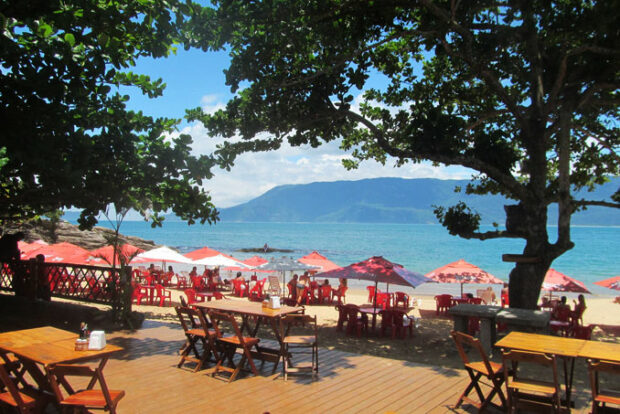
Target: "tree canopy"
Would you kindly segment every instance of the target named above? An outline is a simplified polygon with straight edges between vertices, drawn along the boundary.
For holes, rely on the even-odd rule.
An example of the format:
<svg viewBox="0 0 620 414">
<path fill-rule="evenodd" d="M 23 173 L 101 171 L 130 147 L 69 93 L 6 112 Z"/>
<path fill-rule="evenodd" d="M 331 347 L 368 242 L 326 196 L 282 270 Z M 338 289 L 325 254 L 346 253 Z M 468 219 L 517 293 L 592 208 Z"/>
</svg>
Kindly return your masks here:
<svg viewBox="0 0 620 414">
<path fill-rule="evenodd" d="M 217 161 L 226 168 L 233 165 L 236 155 L 246 151 L 276 150 L 285 139 L 293 145 L 309 144 L 314 147 L 328 141 L 341 140 L 343 150 L 352 150 L 353 157 L 344 162 L 349 169 L 370 158 L 385 163 L 391 156 L 397 165 L 428 160 L 441 165 L 462 165 L 478 172 L 465 191 L 478 194 L 501 193 L 515 202 L 506 206 L 506 226 L 490 231 L 479 231 L 480 216 L 463 204 L 437 208 L 436 215 L 452 234 L 481 239 L 508 237 L 525 239 L 526 245 L 510 275 L 510 300 L 512 306 L 534 308 L 545 273 L 554 259 L 573 247 L 570 232 L 570 214 L 589 205 L 620 206 L 618 192 L 611 201 L 574 199 L 575 190 L 594 187 L 619 172 L 618 89 L 619 63 L 617 1 L 482 1 L 472 2 L 421 0 L 416 1 L 358 2 L 345 0 L 263 1 L 251 2 L 220 0 L 213 18 L 219 44 L 230 49 L 231 63 L 226 73 L 227 83 L 236 94 L 223 111 L 204 115 L 199 109 L 188 111 L 189 120 L 200 119 L 211 132 L 231 139 L 216 151 Z M 547 233 L 547 209 L 556 202 L 559 209 L 557 239 Z"/>
<path fill-rule="evenodd" d="M 188 223 L 217 221 L 217 213 L 207 192 L 200 187 L 203 180 L 210 178 L 213 161 L 209 156 L 194 157 L 190 153 L 191 136 L 174 134 L 178 120 L 151 117 L 140 112 L 127 109 L 128 96 L 120 94 L 120 85 L 135 87 L 150 97 L 160 96 L 165 86 L 161 79 L 153 80 L 146 76 L 132 72 L 131 68 L 139 57 L 165 58 L 174 52 L 177 45 L 189 46 L 191 36 L 188 23 L 209 11 L 187 0 L 131 0 L 108 2 L 81 0 L 43 0 L 30 1 L 8 0 L 0 4 L 0 107 L 0 124 L 0 221 L 21 220 L 62 208 L 75 207 L 83 210 L 79 224 L 88 227 L 96 223 L 97 214 L 112 203 L 120 209 L 135 208 L 158 224 L 162 218 L 161 213 L 170 210 Z"/>
</svg>

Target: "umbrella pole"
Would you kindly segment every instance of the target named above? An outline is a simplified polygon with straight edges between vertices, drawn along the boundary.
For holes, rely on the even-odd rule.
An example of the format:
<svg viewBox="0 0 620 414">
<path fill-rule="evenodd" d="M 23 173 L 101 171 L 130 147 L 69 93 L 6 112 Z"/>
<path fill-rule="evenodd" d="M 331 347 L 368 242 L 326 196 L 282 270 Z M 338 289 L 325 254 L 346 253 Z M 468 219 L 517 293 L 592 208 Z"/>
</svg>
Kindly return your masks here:
<svg viewBox="0 0 620 414">
<path fill-rule="evenodd" d="M 378 280 L 376 280 L 375 283 L 374 297 L 373 304 L 373 317 L 376 317 L 376 304 L 377 296 L 378 284 Z"/>
<path fill-rule="evenodd" d="M 461 289 L 461 298 L 465 297 L 463 295 L 463 287 L 464 283 L 460 283 Z"/>
</svg>

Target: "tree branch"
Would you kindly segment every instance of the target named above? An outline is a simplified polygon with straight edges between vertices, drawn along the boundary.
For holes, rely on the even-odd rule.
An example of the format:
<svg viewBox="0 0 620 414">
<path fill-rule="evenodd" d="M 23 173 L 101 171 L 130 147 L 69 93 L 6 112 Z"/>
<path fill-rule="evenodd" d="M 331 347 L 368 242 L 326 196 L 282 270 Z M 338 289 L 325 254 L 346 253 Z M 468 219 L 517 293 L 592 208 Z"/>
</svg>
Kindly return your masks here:
<svg viewBox="0 0 620 414">
<path fill-rule="evenodd" d="M 608 202 L 609 201 L 599 200 L 587 200 L 584 199 L 580 200 L 575 200 L 571 203 L 576 206 L 601 206 L 613 208 L 620 208 L 620 203 Z"/>
<path fill-rule="evenodd" d="M 462 58 L 470 66 L 472 70 L 484 79 L 489 87 L 496 92 L 500 99 L 517 120 L 522 124 L 524 120 L 518 105 L 510 96 L 497 77 L 484 62 L 478 63 L 472 56 L 471 51 L 471 47 L 474 37 L 470 31 L 455 21 L 449 13 L 439 7 L 431 0 L 419 0 L 423 5 L 438 18 L 444 20 L 455 32 L 462 36 L 465 41 L 467 53 L 463 54 L 455 52 L 445 40 L 445 36 L 438 39 L 442 44 L 448 54 Z"/>
<path fill-rule="evenodd" d="M 518 181 L 511 175 L 507 174 L 495 167 L 475 158 L 462 156 L 449 156 L 441 154 L 428 152 L 417 152 L 402 150 L 391 145 L 381 130 L 374 125 L 371 121 L 360 115 L 348 109 L 347 114 L 351 119 L 360 123 L 372 131 L 377 140 L 377 144 L 389 155 L 401 158 L 422 158 L 447 165 L 461 165 L 482 172 L 502 185 L 519 199 L 526 199 L 528 196 L 526 191 Z"/>
<path fill-rule="evenodd" d="M 500 238 L 522 238 L 522 236 L 516 235 L 510 232 L 503 230 L 498 230 L 496 231 L 492 231 L 480 233 L 481 232 L 473 232 L 465 234 L 460 234 L 458 235 L 464 238 L 471 239 L 485 240 Z"/>
</svg>

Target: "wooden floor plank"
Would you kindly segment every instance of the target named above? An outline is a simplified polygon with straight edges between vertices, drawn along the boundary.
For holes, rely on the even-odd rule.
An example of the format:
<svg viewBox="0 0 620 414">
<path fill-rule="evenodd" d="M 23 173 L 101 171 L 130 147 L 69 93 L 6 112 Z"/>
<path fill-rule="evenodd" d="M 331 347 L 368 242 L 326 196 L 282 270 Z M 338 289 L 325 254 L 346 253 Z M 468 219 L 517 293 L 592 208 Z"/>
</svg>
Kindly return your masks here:
<svg viewBox="0 0 620 414">
<path fill-rule="evenodd" d="M 325 349 L 320 348 L 320 369 L 318 379 L 313 379 L 311 375 L 290 375 L 288 381 L 283 380 L 280 366 L 275 374 L 271 375 L 272 363 L 265 363 L 258 376 L 245 375 L 230 383 L 224 380 L 210 377 L 212 362 L 207 369 L 194 373 L 192 363 L 177 369 L 179 358 L 178 351 L 185 339 L 179 325 L 147 321 L 142 329 L 132 332 L 120 332 L 108 335 L 108 342 L 122 346 L 125 350 L 110 359 L 105 369 L 106 380 L 111 388 L 126 390 L 126 395 L 119 404 L 119 413 L 135 413 L 170 414 L 180 412 L 255 413 L 283 414 L 336 412 L 341 413 L 413 413 L 476 412 L 470 405 L 453 410 L 453 405 L 469 381 L 465 371 Z M 589 399 L 581 394 L 578 407 L 571 412 L 579 414 L 589 412 Z"/>
</svg>

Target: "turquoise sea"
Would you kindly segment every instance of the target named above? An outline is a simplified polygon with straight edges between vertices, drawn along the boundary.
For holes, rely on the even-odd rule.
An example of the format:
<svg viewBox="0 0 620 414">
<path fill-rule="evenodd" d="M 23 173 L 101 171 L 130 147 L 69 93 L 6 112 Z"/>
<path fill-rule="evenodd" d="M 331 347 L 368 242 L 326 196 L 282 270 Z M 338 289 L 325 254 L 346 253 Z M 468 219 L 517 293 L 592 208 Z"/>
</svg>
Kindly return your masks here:
<svg viewBox="0 0 620 414">
<path fill-rule="evenodd" d="M 425 273 L 445 264 L 462 258 L 506 281 L 513 264 L 502 262 L 501 257 L 503 253 L 521 253 L 525 242 L 517 239 L 467 240 L 452 236 L 440 225 L 332 223 L 240 223 L 220 222 L 214 225 L 188 225 L 183 222 L 165 222 L 162 228 L 152 229 L 149 223 L 138 221 L 125 221 L 121 227 L 121 233 L 136 236 L 178 249 L 183 253 L 205 246 L 210 247 L 241 259 L 249 258 L 252 254 L 238 252 L 240 248 L 261 247 L 266 243 L 271 247 L 294 250 L 286 255 L 298 258 L 315 250 L 339 265 L 344 266 L 376 255 L 380 255 L 409 269 Z M 620 227 L 572 227 L 572 237 L 576 246 L 554 262 L 552 268 L 584 282 L 594 293 L 611 294 L 616 292 L 592 285 L 593 282 L 620 274 L 618 267 L 620 248 Z M 549 227 L 550 236 L 557 233 L 555 227 Z M 283 254 L 262 255 L 266 258 Z"/>
</svg>

